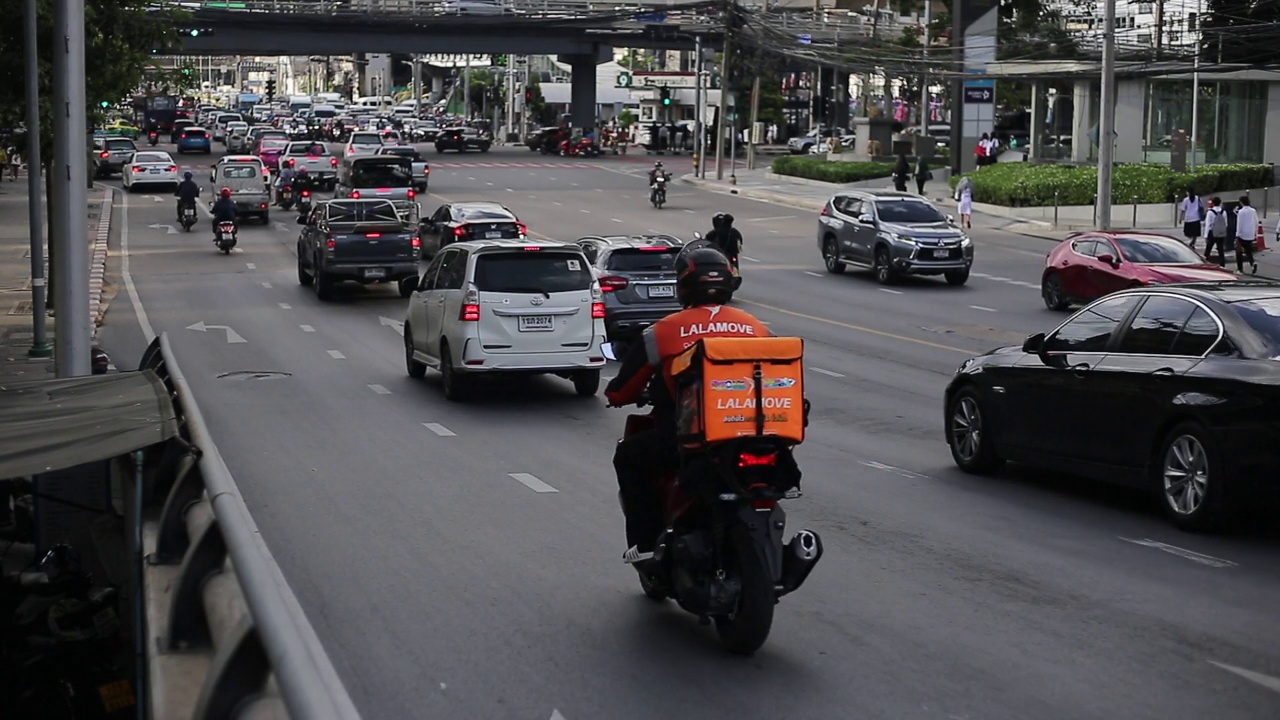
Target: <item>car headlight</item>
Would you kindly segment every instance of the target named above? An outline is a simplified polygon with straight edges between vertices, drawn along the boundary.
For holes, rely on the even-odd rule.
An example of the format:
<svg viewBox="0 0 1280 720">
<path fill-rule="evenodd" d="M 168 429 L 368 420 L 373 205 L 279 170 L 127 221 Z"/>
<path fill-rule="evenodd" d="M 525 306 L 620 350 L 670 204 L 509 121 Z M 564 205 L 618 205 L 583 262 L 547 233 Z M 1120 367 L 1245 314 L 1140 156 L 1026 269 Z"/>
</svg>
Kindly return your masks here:
<svg viewBox="0 0 1280 720">
<path fill-rule="evenodd" d="M 891 233 L 890 236 L 891 240 L 905 244 L 910 245 L 915 245 L 916 241 L 910 237 L 894 233 Z"/>
<path fill-rule="evenodd" d="M 967 236 L 961 236 L 960 247 L 969 247 L 973 244 L 971 239 Z"/>
</svg>

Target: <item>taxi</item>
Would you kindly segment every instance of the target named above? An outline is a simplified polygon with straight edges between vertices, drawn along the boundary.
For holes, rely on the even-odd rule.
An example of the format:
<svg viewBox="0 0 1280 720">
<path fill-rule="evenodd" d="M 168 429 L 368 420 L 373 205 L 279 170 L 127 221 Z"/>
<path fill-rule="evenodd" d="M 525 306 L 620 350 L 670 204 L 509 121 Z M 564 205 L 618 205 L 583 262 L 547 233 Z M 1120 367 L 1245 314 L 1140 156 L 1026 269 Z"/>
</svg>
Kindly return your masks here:
<svg viewBox="0 0 1280 720">
<path fill-rule="evenodd" d="M 110 136 L 125 137 L 131 139 L 137 139 L 141 132 L 139 128 L 127 121 L 118 119 L 103 127 L 106 136 Z"/>
</svg>

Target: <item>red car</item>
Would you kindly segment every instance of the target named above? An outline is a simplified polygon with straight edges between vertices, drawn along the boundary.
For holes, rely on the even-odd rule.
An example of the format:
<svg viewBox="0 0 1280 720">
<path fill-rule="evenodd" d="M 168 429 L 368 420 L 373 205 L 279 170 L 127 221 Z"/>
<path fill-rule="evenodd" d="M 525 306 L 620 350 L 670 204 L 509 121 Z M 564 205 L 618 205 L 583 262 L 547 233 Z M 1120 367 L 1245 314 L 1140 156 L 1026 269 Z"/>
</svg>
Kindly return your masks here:
<svg viewBox="0 0 1280 720">
<path fill-rule="evenodd" d="M 1073 236 L 1062 242 L 1048 254 L 1041 284 L 1043 302 L 1049 309 L 1057 311 L 1065 310 L 1073 303 L 1085 303 L 1122 289 L 1170 283 L 1239 280 L 1238 276 L 1222 267 L 1208 262 L 1183 241 L 1164 235 L 1136 232 L 1089 232 Z"/>
<path fill-rule="evenodd" d="M 279 168 L 279 159 L 288 143 L 282 140 L 266 139 L 261 142 L 257 154 L 267 168 L 274 170 Z"/>
</svg>

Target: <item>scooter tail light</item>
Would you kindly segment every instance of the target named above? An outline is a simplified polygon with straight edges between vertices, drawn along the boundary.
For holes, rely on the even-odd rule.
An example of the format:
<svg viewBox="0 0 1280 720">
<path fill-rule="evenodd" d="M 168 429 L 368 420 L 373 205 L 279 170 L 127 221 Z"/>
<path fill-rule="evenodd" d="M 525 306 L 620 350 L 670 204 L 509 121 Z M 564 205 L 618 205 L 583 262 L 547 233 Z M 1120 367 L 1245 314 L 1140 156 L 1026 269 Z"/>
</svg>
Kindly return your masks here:
<svg viewBox="0 0 1280 720">
<path fill-rule="evenodd" d="M 361 195 L 359 190 L 356 190 L 352 191 L 351 196 L 354 199 L 358 199 L 362 196 Z"/>
<path fill-rule="evenodd" d="M 302 197 L 310 197 L 311 194 L 309 190 L 303 190 L 301 194 Z"/>
<path fill-rule="evenodd" d="M 764 455 L 760 455 L 743 452 L 739 454 L 738 468 L 769 466 L 776 466 L 777 462 L 777 453 L 772 453 Z"/>
<path fill-rule="evenodd" d="M 416 198 L 417 194 L 415 190 L 411 189 L 410 188 L 407 192 L 407 198 L 412 199 Z"/>
<path fill-rule="evenodd" d="M 100 158 L 105 159 L 109 158 L 110 154 L 110 153 L 106 151 L 102 151 L 101 153 L 100 151 Z"/>
</svg>

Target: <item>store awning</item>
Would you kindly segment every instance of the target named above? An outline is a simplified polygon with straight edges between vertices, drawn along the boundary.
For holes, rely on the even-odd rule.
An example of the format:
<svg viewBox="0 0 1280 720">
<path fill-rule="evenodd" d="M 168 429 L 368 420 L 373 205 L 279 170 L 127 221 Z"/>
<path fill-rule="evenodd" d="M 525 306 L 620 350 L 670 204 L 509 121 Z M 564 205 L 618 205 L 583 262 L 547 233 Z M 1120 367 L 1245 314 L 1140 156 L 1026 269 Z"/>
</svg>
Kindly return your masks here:
<svg viewBox="0 0 1280 720">
<path fill-rule="evenodd" d="M 178 421 L 166 387 L 150 370 L 109 375 L 23 382 L 0 385 L 0 479 L 16 478 L 64 469 L 91 462 L 109 459 L 170 439 L 178 434 Z"/>
</svg>

